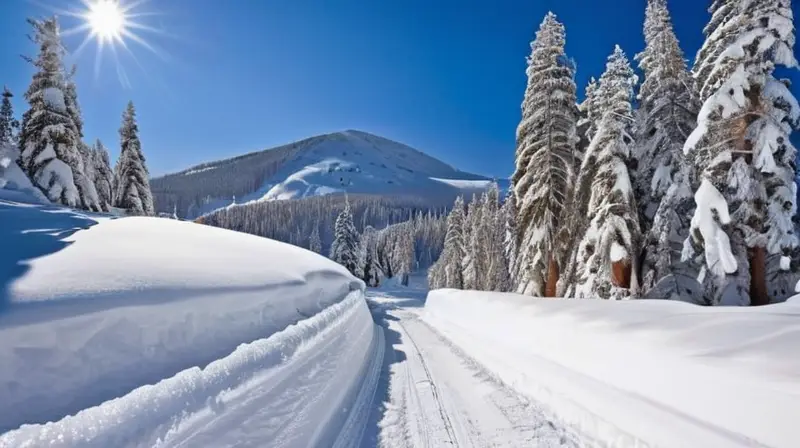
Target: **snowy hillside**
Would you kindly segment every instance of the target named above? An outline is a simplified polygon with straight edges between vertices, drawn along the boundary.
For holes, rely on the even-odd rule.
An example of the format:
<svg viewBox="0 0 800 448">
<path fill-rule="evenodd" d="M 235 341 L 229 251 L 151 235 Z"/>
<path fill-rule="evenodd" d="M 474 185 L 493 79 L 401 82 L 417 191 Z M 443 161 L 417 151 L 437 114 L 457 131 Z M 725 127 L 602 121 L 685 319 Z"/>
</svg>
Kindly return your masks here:
<svg viewBox="0 0 800 448">
<path fill-rule="evenodd" d="M 363 297 L 363 283 L 349 275 L 343 268 L 315 254 L 271 240 L 187 222 L 155 218 L 115 218 L 84 214 L 55 206 L 15 203 L 0 189 L 0 238 L 5 244 L 0 256 L 0 392 L 0 446 L 151 446 L 160 439 L 170 446 L 225 446 L 246 441 L 263 447 L 264 441 L 282 440 L 293 446 L 329 445 L 359 438 L 359 422 L 370 402 L 382 355 L 382 334 L 375 328 Z"/>
<path fill-rule="evenodd" d="M 418 196 L 444 202 L 451 201 L 455 195 L 485 191 L 490 181 L 485 177 L 463 172 L 408 146 L 361 131 L 345 131 L 311 138 L 289 145 L 232 159 L 200 165 L 183 172 L 153 179 L 151 183 L 159 211 L 172 211 L 175 204 L 179 213 L 192 218 L 230 204 L 235 196 L 237 203 L 260 200 L 295 199 L 342 192 L 362 194 Z"/>
<path fill-rule="evenodd" d="M 800 303 L 794 298 L 785 303 L 755 308 L 706 308 L 674 301 L 622 301 L 537 299 L 513 294 L 444 290 L 431 291 L 422 314 L 425 321 L 489 371 L 491 375 L 532 400 L 543 404 L 557 421 L 577 430 L 584 445 L 621 447 L 640 446 L 677 447 L 795 447 L 800 437 L 800 366 Z"/>
</svg>

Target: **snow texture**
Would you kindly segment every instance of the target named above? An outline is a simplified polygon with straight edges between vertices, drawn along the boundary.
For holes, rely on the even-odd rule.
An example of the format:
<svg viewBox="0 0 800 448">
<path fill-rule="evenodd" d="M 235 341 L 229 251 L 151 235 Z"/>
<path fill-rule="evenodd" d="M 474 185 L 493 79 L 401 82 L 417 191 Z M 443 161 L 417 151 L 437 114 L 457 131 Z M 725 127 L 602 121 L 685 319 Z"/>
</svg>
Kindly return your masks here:
<svg viewBox="0 0 800 448">
<path fill-rule="evenodd" d="M 38 188 L 33 185 L 30 180 L 20 168 L 16 161 L 19 155 L 17 149 L 11 146 L 0 143 L 0 189 L 7 190 L 2 192 L 2 198 L 13 198 L 18 201 L 44 204 L 50 203 Z"/>
<path fill-rule="evenodd" d="M 692 227 L 698 229 L 703 238 L 707 266 L 716 275 L 720 277 L 737 271 L 737 261 L 732 252 L 729 237 L 722 227 L 730 223 L 731 219 L 725 199 L 722 195 L 709 181 L 704 179 L 695 194 L 695 201 L 698 207 L 692 220 Z"/>
<path fill-rule="evenodd" d="M 56 111 L 67 114 L 67 110 L 64 93 L 60 88 L 49 87 L 44 89 L 41 93 L 46 106 L 51 108 Z"/>
<path fill-rule="evenodd" d="M 177 396 L 199 400 L 199 393 L 209 397 L 243 380 L 233 372 L 253 373 L 254 365 L 240 362 L 253 355 L 266 362 L 280 355 L 282 343 L 260 342 L 231 354 L 239 345 L 267 338 L 336 304 L 353 309 L 363 306 L 363 298 L 349 296 L 349 305 L 342 305 L 350 293 L 363 291 L 363 283 L 349 275 L 345 269 L 311 252 L 266 239 L 177 220 L 137 217 L 115 219 L 104 216 L 83 214 L 66 209 L 0 200 L 0 239 L 6 242 L 0 258 L 3 285 L 0 300 L 0 363 L 0 432 L 11 430 L 23 424 L 44 424 L 135 391 L 133 395 L 52 426 L 28 428 L 6 437 L 0 446 L 19 446 L 25 439 L 38 446 L 48 430 L 97 441 L 98 446 L 120 446 L 105 436 L 133 437 L 138 424 L 163 420 L 168 412 L 189 410 Z M 360 336 L 342 345 L 368 351 L 368 339 Z M 163 385 L 141 389 L 137 388 L 171 378 Z M 290 341 L 314 336 L 309 333 L 288 337 Z M 145 409 L 157 409 L 156 402 L 166 407 L 150 414 Z M 354 310 L 368 320 L 366 310 Z"/>
<path fill-rule="evenodd" d="M 755 308 L 702 307 L 674 301 L 541 300 L 510 294 L 440 290 L 428 294 L 422 318 L 506 385 L 546 406 L 556 419 L 577 429 L 587 446 L 732 447 L 763 446 L 793 448 L 800 437 L 800 359 L 795 355 L 800 349 L 800 303 L 791 298 L 787 303 Z"/>
</svg>

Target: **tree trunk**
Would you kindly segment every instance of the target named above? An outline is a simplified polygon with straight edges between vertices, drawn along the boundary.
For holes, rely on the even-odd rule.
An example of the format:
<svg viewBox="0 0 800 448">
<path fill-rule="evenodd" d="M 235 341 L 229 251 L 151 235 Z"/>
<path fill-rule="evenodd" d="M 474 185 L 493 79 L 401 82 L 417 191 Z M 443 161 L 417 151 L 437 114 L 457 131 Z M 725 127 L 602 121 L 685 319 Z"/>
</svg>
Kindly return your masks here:
<svg viewBox="0 0 800 448">
<path fill-rule="evenodd" d="M 757 306 L 766 305 L 770 303 L 766 282 L 766 249 L 763 247 L 756 247 L 751 249 L 749 254 L 750 258 L 750 269 L 751 279 L 750 290 L 751 300 L 750 302 L 751 306 Z"/>
<path fill-rule="evenodd" d="M 630 288 L 631 274 L 631 265 L 629 260 L 620 260 L 612 263 L 612 278 L 611 280 L 613 285 L 620 288 Z"/>
<path fill-rule="evenodd" d="M 559 267 L 556 261 L 554 256 L 552 254 L 549 256 L 549 260 L 544 293 L 544 297 L 556 297 L 556 293 L 557 283 L 559 278 L 560 272 Z"/>
</svg>

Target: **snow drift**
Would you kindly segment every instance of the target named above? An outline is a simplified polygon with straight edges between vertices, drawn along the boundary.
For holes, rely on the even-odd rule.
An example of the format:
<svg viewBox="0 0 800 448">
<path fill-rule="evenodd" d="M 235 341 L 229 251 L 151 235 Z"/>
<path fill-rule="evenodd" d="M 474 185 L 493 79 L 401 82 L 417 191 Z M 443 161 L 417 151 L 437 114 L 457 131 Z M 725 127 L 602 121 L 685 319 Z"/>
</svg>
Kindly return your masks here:
<svg viewBox="0 0 800 448">
<path fill-rule="evenodd" d="M 354 291 L 342 301 L 267 338 L 241 345 L 231 354 L 202 368 L 193 367 L 155 384 L 140 387 L 130 393 L 56 422 L 42 425 L 28 425 L 0 436 L 0 446 L 30 447 L 41 446 L 236 446 L 244 444 L 259 446 L 281 442 L 294 446 L 328 446 L 340 441 L 351 447 L 361 437 L 356 422 L 362 407 L 371 405 L 370 394 L 374 394 L 374 384 L 362 383 L 364 376 L 377 378 L 384 344 L 372 321 L 361 291 Z M 353 412 L 341 412 L 352 405 Z"/>
<path fill-rule="evenodd" d="M 155 218 L 108 218 L 45 205 L 23 204 L 0 199 L 0 238 L 5 246 L 0 258 L 0 433 L 25 424 L 51 422 L 126 394 L 143 385 L 155 383 L 190 368 L 202 368 L 231 354 L 239 345 L 267 338 L 342 301 L 354 292 L 362 301 L 363 283 L 349 275 L 343 268 L 313 253 L 267 239 L 191 223 Z"/>
<path fill-rule="evenodd" d="M 758 308 L 705 308 L 681 302 L 648 301 L 552 300 L 497 293 L 438 290 L 430 293 L 425 306 L 424 319 L 513 389 L 547 405 L 558 419 L 578 429 L 586 440 L 607 446 L 712 447 L 758 446 L 793 447 L 800 438 L 800 338 L 800 302 L 795 301 Z"/>
</svg>

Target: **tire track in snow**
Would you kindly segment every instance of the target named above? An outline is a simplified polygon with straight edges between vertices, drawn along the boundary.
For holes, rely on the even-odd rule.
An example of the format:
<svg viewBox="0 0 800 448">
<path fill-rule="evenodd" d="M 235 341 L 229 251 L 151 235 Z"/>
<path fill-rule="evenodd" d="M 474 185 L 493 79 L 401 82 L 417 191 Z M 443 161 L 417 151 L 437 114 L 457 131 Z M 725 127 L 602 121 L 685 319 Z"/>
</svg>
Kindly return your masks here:
<svg viewBox="0 0 800 448">
<path fill-rule="evenodd" d="M 389 331 L 395 331 L 399 336 L 393 347 L 406 354 L 405 359 L 390 365 L 389 403 L 385 403 L 386 413 L 379 426 L 381 446 L 389 448 L 434 446 L 479 447 L 517 446 L 558 447 L 576 447 L 581 445 L 569 428 L 562 428 L 546 417 L 542 408 L 518 395 L 496 380 L 480 366 L 422 320 L 411 309 L 404 309 L 404 305 L 415 306 L 410 299 L 373 296 L 381 313 L 389 317 L 384 321 Z"/>
<path fill-rule="evenodd" d="M 444 424 L 444 428 L 447 433 L 449 439 L 449 443 L 457 445 L 457 437 L 453 429 L 453 424 L 446 410 L 439 393 L 438 388 L 431 374 L 424 357 L 422 356 L 422 352 L 401 321 L 397 323 L 403 329 L 403 333 L 414 348 L 414 353 L 418 358 L 425 374 L 438 410 L 440 416 Z"/>
</svg>

